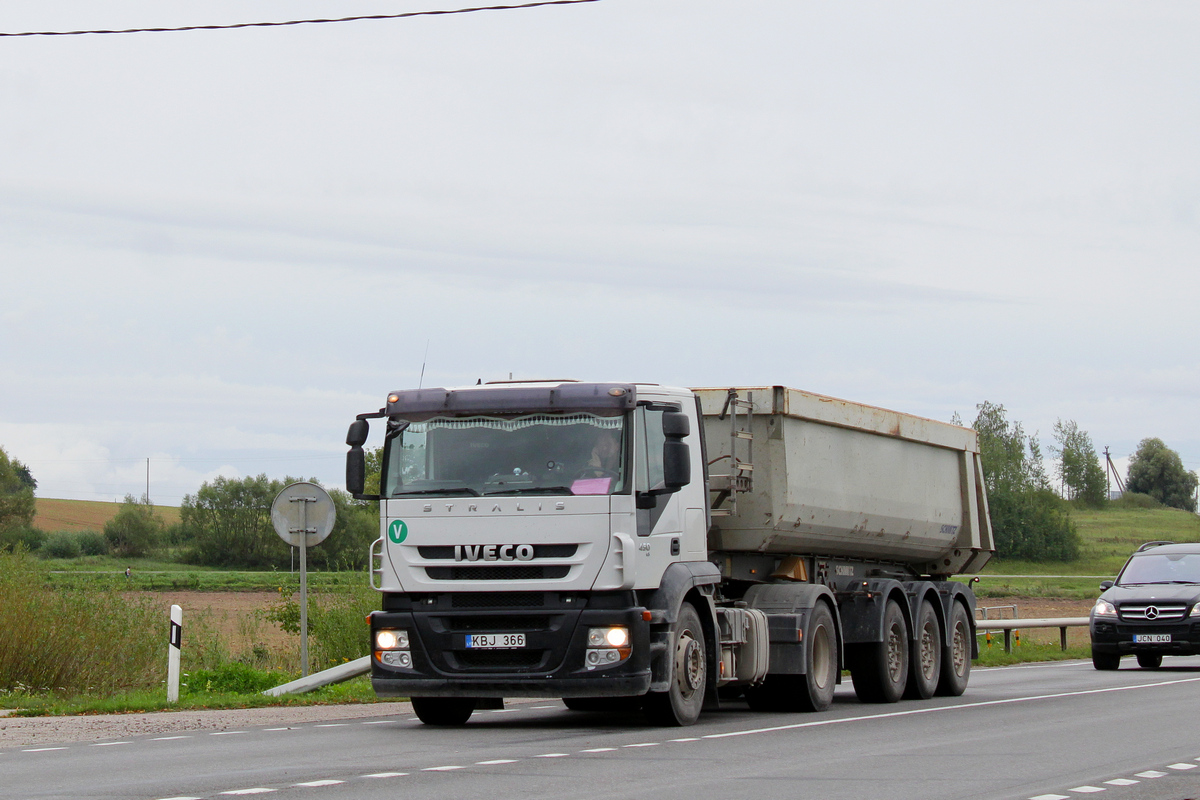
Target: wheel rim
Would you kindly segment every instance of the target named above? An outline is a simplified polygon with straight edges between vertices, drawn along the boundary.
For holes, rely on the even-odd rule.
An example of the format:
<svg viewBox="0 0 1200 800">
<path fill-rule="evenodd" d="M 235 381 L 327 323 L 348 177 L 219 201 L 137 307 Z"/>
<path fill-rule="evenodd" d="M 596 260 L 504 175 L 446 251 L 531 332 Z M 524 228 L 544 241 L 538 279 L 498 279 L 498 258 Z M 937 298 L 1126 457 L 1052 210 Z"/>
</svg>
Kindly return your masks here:
<svg viewBox="0 0 1200 800">
<path fill-rule="evenodd" d="M 936 650 L 937 645 L 935 626 L 933 622 L 929 621 L 923 626 L 920 641 L 920 665 L 923 678 L 927 681 L 932 681 L 935 676 L 937 667 Z"/>
<path fill-rule="evenodd" d="M 676 681 L 681 694 L 685 699 L 690 697 L 703 686 L 705 668 L 702 648 L 690 630 L 683 630 L 680 635 L 676 650 Z"/>
<path fill-rule="evenodd" d="M 897 683 L 902 679 L 904 666 L 902 657 L 903 633 L 900 625 L 894 624 L 889 628 L 887 662 L 888 675 L 891 682 Z"/>
<path fill-rule="evenodd" d="M 812 665 L 814 674 L 813 681 L 817 688 L 824 689 L 829 682 L 831 673 L 832 650 L 829 632 L 824 626 L 820 626 L 814 631 L 815 637 L 813 641 Z"/>
<path fill-rule="evenodd" d="M 967 661 L 967 636 L 965 628 L 965 624 L 960 621 L 956 624 L 954 632 L 952 647 L 952 664 L 955 675 L 962 676 L 965 672 Z"/>
</svg>

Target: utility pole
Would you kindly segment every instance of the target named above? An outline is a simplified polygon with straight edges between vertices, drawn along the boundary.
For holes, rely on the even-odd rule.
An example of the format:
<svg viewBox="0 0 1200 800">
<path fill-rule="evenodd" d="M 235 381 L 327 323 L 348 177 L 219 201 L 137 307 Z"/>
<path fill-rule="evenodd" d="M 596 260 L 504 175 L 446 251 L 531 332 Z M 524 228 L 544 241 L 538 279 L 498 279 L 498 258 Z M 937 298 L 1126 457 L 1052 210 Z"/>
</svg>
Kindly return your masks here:
<svg viewBox="0 0 1200 800">
<path fill-rule="evenodd" d="M 150 481 L 150 460 L 147 456 L 146 463 L 146 488 L 145 492 L 146 504 L 150 505 L 149 483 Z"/>
<path fill-rule="evenodd" d="M 1106 486 L 1108 486 L 1108 478 L 1110 474 L 1115 480 L 1122 495 L 1126 492 L 1122 480 L 1114 465 L 1109 452 L 1109 447 L 1105 446 L 1104 452 L 1106 459 Z"/>
</svg>

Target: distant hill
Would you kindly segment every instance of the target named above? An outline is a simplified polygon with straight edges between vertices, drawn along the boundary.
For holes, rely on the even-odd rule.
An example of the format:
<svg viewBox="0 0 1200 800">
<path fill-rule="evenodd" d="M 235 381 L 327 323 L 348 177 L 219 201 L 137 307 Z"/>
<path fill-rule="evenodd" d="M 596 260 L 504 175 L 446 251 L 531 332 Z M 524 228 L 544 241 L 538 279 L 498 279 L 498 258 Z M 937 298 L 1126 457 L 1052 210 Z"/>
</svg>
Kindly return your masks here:
<svg viewBox="0 0 1200 800">
<path fill-rule="evenodd" d="M 34 526 L 46 532 L 92 530 L 101 531 L 108 520 L 115 516 L 122 504 L 118 502 L 107 502 L 40 498 L 36 498 L 36 506 Z M 180 508 L 171 506 L 155 506 L 155 510 L 168 525 L 177 523 L 180 519 Z"/>
</svg>

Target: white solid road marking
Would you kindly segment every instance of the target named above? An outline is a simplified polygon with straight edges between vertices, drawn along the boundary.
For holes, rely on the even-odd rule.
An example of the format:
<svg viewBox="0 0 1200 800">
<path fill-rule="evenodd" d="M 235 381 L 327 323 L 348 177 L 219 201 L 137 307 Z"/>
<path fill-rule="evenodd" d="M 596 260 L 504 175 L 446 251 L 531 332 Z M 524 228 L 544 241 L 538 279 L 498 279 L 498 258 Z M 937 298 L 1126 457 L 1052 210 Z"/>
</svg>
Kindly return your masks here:
<svg viewBox="0 0 1200 800">
<path fill-rule="evenodd" d="M 1200 678 L 1188 678 L 1151 683 L 1022 697 L 928 708 L 921 708 L 870 715 L 823 720 L 716 734 L 704 735 L 703 739 L 717 739 L 841 724 L 921 714 L 933 714 L 967 709 L 1053 699 L 1084 696 L 1165 686 L 1187 683 L 1200 682 Z"/>
<path fill-rule="evenodd" d="M 225 795 L 248 795 L 270 793 L 276 791 L 275 789 L 262 787 L 255 787 L 257 788 L 252 788 L 237 790 L 232 790 L 219 793 Z"/>
<path fill-rule="evenodd" d="M 326 779 L 324 780 L 318 780 L 314 781 L 297 783 L 292 785 L 299 787 L 317 787 L 337 785 L 345 782 L 341 780 Z"/>
</svg>

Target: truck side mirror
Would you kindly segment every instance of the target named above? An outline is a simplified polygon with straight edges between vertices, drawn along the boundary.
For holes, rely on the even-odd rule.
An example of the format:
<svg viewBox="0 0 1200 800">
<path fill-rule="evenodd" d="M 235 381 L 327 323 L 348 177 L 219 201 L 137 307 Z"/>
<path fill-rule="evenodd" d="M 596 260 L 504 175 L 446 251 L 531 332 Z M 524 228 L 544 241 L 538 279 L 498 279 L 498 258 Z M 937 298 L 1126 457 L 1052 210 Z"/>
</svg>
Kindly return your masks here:
<svg viewBox="0 0 1200 800">
<path fill-rule="evenodd" d="M 356 497 L 364 493 L 366 465 L 365 452 L 361 446 L 355 446 L 347 453 L 346 466 L 346 491 Z"/>
<path fill-rule="evenodd" d="M 663 481 L 665 489 L 669 492 L 676 492 L 691 482 L 690 447 L 681 440 L 690 434 L 690 425 L 687 415 L 678 411 L 667 411 L 662 414 L 663 433 L 665 438 L 663 446 Z"/>
<path fill-rule="evenodd" d="M 369 423 L 364 419 L 357 419 L 349 427 L 346 439 L 346 444 L 352 447 L 360 447 L 366 442 L 369 430 Z"/>
</svg>

